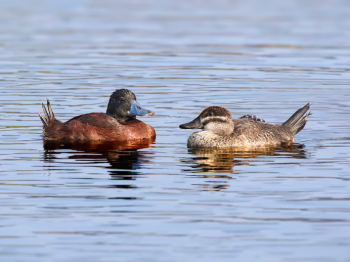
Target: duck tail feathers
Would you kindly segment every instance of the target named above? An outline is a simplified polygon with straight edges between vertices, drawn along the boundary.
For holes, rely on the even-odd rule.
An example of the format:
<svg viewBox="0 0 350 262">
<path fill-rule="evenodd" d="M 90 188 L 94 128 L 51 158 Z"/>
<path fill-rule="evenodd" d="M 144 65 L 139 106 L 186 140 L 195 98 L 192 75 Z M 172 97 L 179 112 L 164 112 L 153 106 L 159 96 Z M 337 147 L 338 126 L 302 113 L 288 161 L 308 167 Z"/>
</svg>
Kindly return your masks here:
<svg viewBox="0 0 350 262">
<path fill-rule="evenodd" d="M 291 128 L 294 135 L 298 134 L 305 126 L 307 121 L 306 118 L 312 114 L 309 110 L 309 113 L 308 111 L 310 108 L 310 104 L 308 103 L 303 107 L 299 109 L 285 122 L 281 125 L 289 125 Z"/>
<path fill-rule="evenodd" d="M 50 122 L 55 120 L 55 117 L 50 104 L 49 100 L 47 100 L 47 110 L 44 104 L 43 102 L 42 105 L 42 106 L 44 114 L 43 117 L 39 112 L 39 116 L 45 128 L 46 127 L 48 126 Z"/>
</svg>

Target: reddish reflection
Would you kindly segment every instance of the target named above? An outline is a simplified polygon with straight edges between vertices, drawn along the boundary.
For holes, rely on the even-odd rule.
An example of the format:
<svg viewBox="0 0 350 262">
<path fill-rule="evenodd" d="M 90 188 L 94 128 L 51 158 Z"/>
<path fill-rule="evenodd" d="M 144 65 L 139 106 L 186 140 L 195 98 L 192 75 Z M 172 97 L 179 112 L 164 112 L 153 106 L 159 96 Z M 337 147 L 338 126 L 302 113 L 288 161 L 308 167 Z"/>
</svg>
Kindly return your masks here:
<svg viewBox="0 0 350 262">
<path fill-rule="evenodd" d="M 104 168 L 108 168 L 111 176 L 116 179 L 134 179 L 134 176 L 140 174 L 136 171 L 141 168 L 142 164 L 148 163 L 153 160 L 153 151 L 147 150 L 141 150 L 139 149 L 151 148 L 154 140 L 146 140 L 148 141 L 128 142 L 102 142 L 94 141 L 81 143 L 73 142 L 44 141 L 44 162 L 54 162 L 58 154 L 66 153 L 71 154 L 67 159 L 76 159 L 80 164 L 83 160 L 88 165 L 102 163 L 106 161 L 111 165 Z M 68 149 L 74 151 L 62 151 L 62 149 Z"/>
</svg>

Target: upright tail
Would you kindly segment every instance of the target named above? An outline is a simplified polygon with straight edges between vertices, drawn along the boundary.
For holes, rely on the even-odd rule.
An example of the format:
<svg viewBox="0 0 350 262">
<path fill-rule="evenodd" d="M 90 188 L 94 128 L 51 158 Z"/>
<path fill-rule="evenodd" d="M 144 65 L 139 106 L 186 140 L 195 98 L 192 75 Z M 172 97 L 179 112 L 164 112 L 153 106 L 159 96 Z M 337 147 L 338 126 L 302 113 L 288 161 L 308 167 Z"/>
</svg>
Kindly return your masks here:
<svg viewBox="0 0 350 262">
<path fill-rule="evenodd" d="M 41 116 L 39 112 L 39 116 L 43 124 L 44 128 L 48 126 L 49 124 L 49 122 L 54 121 L 56 120 L 50 104 L 49 100 L 47 100 L 47 110 L 43 102 L 42 104 L 44 115 L 45 116 Z"/>
<path fill-rule="evenodd" d="M 310 105 L 309 103 L 304 106 L 304 107 L 299 109 L 285 122 L 281 125 L 287 125 L 291 126 L 293 134 L 295 135 L 299 133 L 304 127 L 305 126 L 307 121 L 306 118 L 307 117 L 311 115 L 311 112 L 306 112 L 310 109 Z"/>
</svg>

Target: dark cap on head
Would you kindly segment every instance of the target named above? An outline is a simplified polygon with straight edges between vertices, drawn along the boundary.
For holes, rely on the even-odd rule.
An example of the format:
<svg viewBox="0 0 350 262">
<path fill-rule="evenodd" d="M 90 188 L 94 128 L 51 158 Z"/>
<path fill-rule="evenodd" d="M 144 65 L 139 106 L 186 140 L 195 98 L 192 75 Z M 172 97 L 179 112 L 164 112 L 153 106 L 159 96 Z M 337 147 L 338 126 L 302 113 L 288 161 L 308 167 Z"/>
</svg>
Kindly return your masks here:
<svg viewBox="0 0 350 262">
<path fill-rule="evenodd" d="M 225 108 L 217 106 L 210 106 L 202 111 L 202 113 L 196 118 L 192 121 L 188 123 L 180 125 L 179 127 L 183 129 L 200 129 L 204 128 L 205 125 L 210 122 L 226 122 L 232 119 L 232 116 L 230 112 Z"/>
</svg>

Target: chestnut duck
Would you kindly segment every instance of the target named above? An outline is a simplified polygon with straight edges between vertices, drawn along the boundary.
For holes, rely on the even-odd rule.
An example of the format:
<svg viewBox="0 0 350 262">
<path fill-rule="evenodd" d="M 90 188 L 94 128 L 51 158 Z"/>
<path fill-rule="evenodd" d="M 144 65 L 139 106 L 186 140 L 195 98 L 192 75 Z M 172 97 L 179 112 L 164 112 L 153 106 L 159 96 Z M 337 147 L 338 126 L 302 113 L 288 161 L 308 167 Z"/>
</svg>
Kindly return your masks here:
<svg viewBox="0 0 350 262">
<path fill-rule="evenodd" d="M 154 129 L 149 125 L 141 121 L 136 119 L 136 116 L 151 116 L 155 114 L 151 111 L 143 108 L 137 101 L 134 93 L 127 89 L 119 89 L 111 94 L 107 108 L 106 113 L 90 113 L 77 116 L 65 122 L 62 122 L 56 119 L 53 112 L 49 101 L 47 101 L 47 110 L 42 103 L 44 114 L 42 117 L 39 112 L 39 116 L 43 124 L 43 132 L 45 140 L 57 140 L 80 141 L 120 141 L 143 140 L 154 140 L 156 134 Z"/>
</svg>

